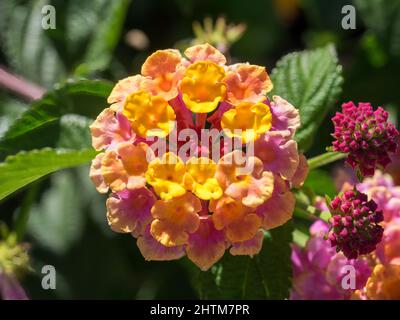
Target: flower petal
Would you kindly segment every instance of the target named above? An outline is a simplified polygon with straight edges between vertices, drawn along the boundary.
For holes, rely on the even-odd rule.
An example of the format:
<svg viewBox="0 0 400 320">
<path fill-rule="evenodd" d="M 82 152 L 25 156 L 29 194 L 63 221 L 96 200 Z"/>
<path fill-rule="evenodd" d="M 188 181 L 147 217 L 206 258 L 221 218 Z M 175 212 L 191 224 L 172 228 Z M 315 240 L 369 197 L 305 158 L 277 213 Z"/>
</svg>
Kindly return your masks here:
<svg viewBox="0 0 400 320">
<path fill-rule="evenodd" d="M 184 53 L 187 58 L 193 63 L 197 61 L 210 61 L 220 65 L 222 65 L 226 64 L 226 59 L 224 55 L 214 47 L 207 43 L 205 44 L 201 44 L 190 47 L 186 49 Z"/>
<path fill-rule="evenodd" d="M 101 167 L 103 157 L 104 157 L 105 153 L 100 153 L 93 159 L 91 164 L 90 171 L 90 175 L 89 173 L 90 178 L 95 186 L 97 191 L 100 193 L 107 193 L 108 189 L 109 189 L 103 178 Z"/>
<path fill-rule="evenodd" d="M 155 192 L 164 200 L 169 200 L 184 195 L 186 191 L 184 185 L 185 165 L 179 157 L 173 153 L 167 152 L 160 158 L 156 158 L 149 163 L 148 169 L 145 175 L 147 182 L 148 183 L 153 186 Z"/>
<path fill-rule="evenodd" d="M 263 161 L 264 170 L 273 172 L 275 175 L 279 175 L 287 180 L 291 180 L 297 170 L 299 162 L 299 156 L 296 141 L 292 140 L 285 141 L 282 137 L 276 136 L 263 135 L 262 137 L 255 142 L 254 149 L 254 154 Z"/>
<path fill-rule="evenodd" d="M 224 81 L 227 85 L 227 100 L 234 105 L 244 102 L 250 102 L 254 103 L 266 101 L 266 93 L 272 90 L 273 86 L 271 81 L 264 67 L 253 65 L 246 63 L 240 63 L 229 66 Z"/>
<path fill-rule="evenodd" d="M 199 228 L 189 236 L 189 241 L 186 250 L 188 258 L 198 266 L 201 270 L 206 271 L 220 259 L 224 254 L 226 247 L 224 233 L 215 229 L 214 225 L 210 216 L 206 217 L 202 217 L 200 220 Z"/>
<path fill-rule="evenodd" d="M 169 201 L 157 200 L 151 210 L 152 216 L 156 219 L 152 222 L 150 231 L 152 236 L 164 246 L 174 246 L 186 244 L 189 238 L 189 234 L 194 232 L 198 229 L 199 223 L 199 217 L 197 213 L 201 210 L 202 207 L 199 199 L 190 193 L 187 193 L 182 196 Z"/>
<path fill-rule="evenodd" d="M 127 97 L 123 108 L 123 114 L 131 123 L 133 130 L 142 137 L 165 137 L 172 131 L 175 126 L 176 115 L 173 109 L 166 100 L 159 96 L 153 96 L 144 91 L 139 91 L 132 94 Z"/>
<path fill-rule="evenodd" d="M 253 256 L 259 253 L 262 247 L 264 236 L 264 235 L 263 231 L 259 230 L 254 237 L 248 240 L 240 242 L 233 243 L 230 252 L 233 255 L 248 255 Z"/>
<path fill-rule="evenodd" d="M 272 114 L 272 128 L 268 134 L 275 135 L 279 135 L 291 139 L 293 138 L 296 131 L 300 126 L 300 118 L 299 111 L 286 100 L 278 96 L 273 96 L 273 100 L 270 105 Z"/>
<path fill-rule="evenodd" d="M 203 157 L 195 158 L 193 157 L 187 161 L 186 166 L 185 184 L 189 190 L 190 190 L 198 197 L 203 200 L 217 199 L 222 196 L 222 189 L 219 185 L 215 177 L 216 170 L 217 164 L 210 159 Z"/>
<path fill-rule="evenodd" d="M 241 137 L 243 142 L 247 143 L 258 139 L 262 133 L 264 133 L 271 129 L 272 117 L 268 104 L 260 103 L 243 102 L 222 114 L 221 125 L 228 137 Z"/>
<path fill-rule="evenodd" d="M 139 237 L 137 240 L 137 245 L 139 249 L 145 260 L 150 261 L 167 261 L 179 259 L 185 255 L 184 248 L 183 246 L 176 246 L 168 247 L 164 246 L 152 237 L 148 228 L 144 235 Z"/>
<path fill-rule="evenodd" d="M 143 234 L 147 225 L 153 220 L 150 211 L 156 199 L 153 193 L 146 188 L 142 188 L 133 190 L 125 190 L 117 193 L 111 194 L 106 203 L 108 223 L 112 230 L 116 232 L 132 233 L 136 237 Z"/>
<path fill-rule="evenodd" d="M 183 100 L 188 108 L 193 112 L 200 113 L 207 113 L 212 111 L 217 108 L 219 102 L 225 98 L 226 90 L 226 85 L 221 81 L 225 75 L 225 72 L 223 68 L 212 62 L 206 61 L 199 61 L 189 66 L 186 70 L 184 77 L 181 82 L 180 87 L 182 94 Z"/>
<path fill-rule="evenodd" d="M 113 110 L 106 108 L 99 115 L 94 122 L 90 125 L 90 129 L 92 137 L 92 145 L 94 149 L 98 151 L 104 149 L 112 149 L 110 147 L 118 143 L 126 141 L 134 140 L 134 136 L 128 121 L 123 115 L 115 115 Z"/>
<path fill-rule="evenodd" d="M 225 194 L 235 199 L 241 200 L 244 205 L 254 208 L 260 205 L 272 196 L 273 188 L 273 174 L 268 171 L 263 171 L 263 165 L 260 159 L 256 157 L 243 157 L 242 151 L 236 150 L 221 158 L 218 164 L 216 176 L 218 182 L 224 189 Z"/>
<path fill-rule="evenodd" d="M 117 151 L 107 151 L 102 158 L 101 165 L 101 173 L 106 184 L 114 191 L 121 191 L 126 188 L 133 189 L 145 186 L 146 180 L 144 176 L 148 166 L 147 158 L 152 158 L 152 152 L 148 145 L 142 142 L 136 145 L 134 145 L 128 142 L 125 142 L 118 145 Z"/>
<path fill-rule="evenodd" d="M 261 219 L 254 213 L 253 209 L 243 205 L 242 202 L 226 196 L 225 196 L 217 200 L 210 200 L 210 211 L 214 212 L 212 218 L 215 227 L 218 231 L 224 229 L 227 237 L 232 242 L 239 242 L 251 239 L 257 232 L 261 224 Z"/>
<path fill-rule="evenodd" d="M 308 175 L 309 171 L 308 163 L 306 158 L 303 154 L 299 154 L 299 164 L 295 173 L 291 180 L 292 184 L 295 188 L 299 188 L 302 186 Z"/>
<path fill-rule="evenodd" d="M 274 190 L 271 198 L 270 198 L 264 203 L 258 207 L 257 207 L 256 211 L 260 216 L 263 220 L 262 224 L 263 228 L 267 230 L 275 228 L 282 225 L 291 219 L 292 217 L 295 205 L 295 196 L 291 193 L 286 181 L 279 177 L 275 177 L 274 184 Z"/>
<path fill-rule="evenodd" d="M 183 62 L 182 57 L 179 51 L 174 49 L 169 49 L 165 50 L 159 50 L 157 51 L 147 58 L 142 67 L 141 74 L 147 77 L 143 86 L 145 90 L 149 91 L 154 95 L 160 96 L 168 101 L 174 98 L 178 95 L 178 83 L 181 79 L 184 72 Z"/>
<path fill-rule="evenodd" d="M 126 97 L 135 92 L 141 90 L 142 84 L 144 79 L 145 78 L 140 75 L 136 75 L 134 76 L 128 77 L 121 80 L 115 85 L 107 100 L 108 103 L 111 104 L 118 103 L 119 105 L 124 103 Z"/>
</svg>

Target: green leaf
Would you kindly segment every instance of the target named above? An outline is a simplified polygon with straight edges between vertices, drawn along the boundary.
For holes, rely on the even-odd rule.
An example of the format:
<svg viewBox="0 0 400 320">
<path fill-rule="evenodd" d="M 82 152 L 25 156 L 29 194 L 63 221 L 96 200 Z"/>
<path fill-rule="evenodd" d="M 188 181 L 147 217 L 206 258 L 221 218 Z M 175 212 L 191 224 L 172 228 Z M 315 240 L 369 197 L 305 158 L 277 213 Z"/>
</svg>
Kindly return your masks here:
<svg viewBox="0 0 400 320">
<path fill-rule="evenodd" d="M 59 140 L 56 146 L 60 148 L 71 149 L 81 149 L 90 148 L 91 144 L 91 134 L 89 129 L 89 125 L 94 121 L 86 117 L 74 114 L 68 114 L 61 117 L 60 122 L 60 133 Z"/>
<path fill-rule="evenodd" d="M 36 243 L 58 255 L 64 254 L 81 237 L 86 216 L 82 214 L 83 212 L 83 206 L 82 195 L 77 185 L 77 181 L 73 171 L 65 171 L 54 174 L 50 179 L 51 187 L 45 191 L 41 198 L 40 202 L 31 209 L 28 225 L 28 231 L 34 238 Z"/>
<path fill-rule="evenodd" d="M 370 32 L 375 35 L 380 43 L 387 51 L 387 52 L 393 56 L 400 56 L 400 1 L 386 0 L 371 0 L 367 1 L 363 0 L 355 0 L 356 9 L 360 14 L 364 23 Z"/>
<path fill-rule="evenodd" d="M 1 45 L 8 61 L 16 72 L 35 83 L 49 88 L 55 83 L 63 80 L 79 66 L 79 75 L 85 75 L 94 71 L 104 71 L 108 66 L 121 34 L 125 16 L 130 0 L 116 0 L 112 1 L 102 0 L 83 1 L 79 0 L 60 1 L 54 0 L 33 0 L 25 3 L 18 0 L 1 0 L 0 5 L 0 11 Z M 42 26 L 42 18 L 46 16 L 41 12 L 43 6 L 48 4 L 53 5 L 56 10 L 56 28 L 45 30 Z"/>
<path fill-rule="evenodd" d="M 45 0 L 37 0 L 31 1 L 27 4 L 23 4 L 19 1 L 11 0 L 2 0 L 0 10 L 1 32 L 1 43 L 8 60 L 17 72 L 33 82 L 48 87 L 66 76 L 65 64 L 53 43 L 47 35 L 46 31 L 42 27 L 42 16 L 41 8 L 49 2 Z"/>
<path fill-rule="evenodd" d="M 106 98 L 109 94 L 112 88 L 112 84 L 108 82 L 96 80 L 71 80 L 59 86 L 54 90 L 49 92 L 41 99 L 34 102 L 29 109 L 22 114 L 5 133 L 0 141 L 0 150 L 6 155 L 12 154 L 21 150 L 29 150 L 37 148 L 50 147 L 59 147 L 60 131 L 60 122 L 63 115 L 70 114 L 76 114 L 90 118 L 95 118 L 101 111 L 106 103 Z M 89 144 L 84 147 L 90 147 Z"/>
<path fill-rule="evenodd" d="M 226 253 L 222 260 L 209 271 L 200 273 L 198 281 L 199 291 L 201 299 L 281 299 L 288 298 L 291 285 L 292 270 L 290 258 L 293 226 L 291 221 L 284 225 L 269 231 L 265 233 L 263 247 L 260 253 L 252 258 L 247 256 L 233 256 Z"/>
<path fill-rule="evenodd" d="M 83 58 L 83 63 L 76 69 L 75 73 L 79 75 L 87 75 L 94 71 L 104 70 L 109 64 L 112 58 L 113 52 L 118 42 L 123 25 L 126 13 L 130 0 L 116 0 L 108 2 L 108 6 L 105 10 L 108 14 L 104 19 L 100 21 L 96 28 L 96 30 L 90 42 L 85 55 Z"/>
<path fill-rule="evenodd" d="M 5 162 L 0 163 L 0 200 L 1 200 L 12 193 L 34 181 L 39 179 L 44 176 L 53 172 L 66 168 L 78 166 L 87 163 L 93 159 L 96 153 L 93 149 L 79 150 L 81 151 L 71 150 L 65 150 L 44 149 L 27 152 L 23 151 L 14 156 L 10 156 L 6 158 Z"/>
<path fill-rule="evenodd" d="M 12 124 L 16 118 L 20 117 L 23 112 L 27 109 L 27 105 L 15 99 L 11 98 L 6 95 L 1 94 L 0 97 L 0 138 L 2 137 Z"/>
<path fill-rule="evenodd" d="M 276 67 L 272 72 L 271 76 L 274 86 L 273 95 L 278 95 L 287 100 L 297 108 L 299 109 L 301 118 L 301 127 L 296 134 L 296 138 L 302 151 L 306 151 L 312 145 L 313 139 L 321 123 L 331 107 L 332 107 L 341 92 L 343 79 L 342 76 L 342 69 L 338 62 L 336 51 L 331 44 L 325 47 L 313 50 L 291 53 L 279 60 Z"/>
</svg>

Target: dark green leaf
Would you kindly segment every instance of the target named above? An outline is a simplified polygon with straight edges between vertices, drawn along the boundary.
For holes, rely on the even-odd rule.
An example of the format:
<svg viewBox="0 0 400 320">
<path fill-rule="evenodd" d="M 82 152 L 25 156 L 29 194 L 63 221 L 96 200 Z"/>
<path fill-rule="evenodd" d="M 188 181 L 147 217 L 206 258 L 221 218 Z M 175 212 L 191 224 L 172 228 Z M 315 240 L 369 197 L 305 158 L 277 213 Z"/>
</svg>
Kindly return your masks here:
<svg viewBox="0 0 400 320">
<path fill-rule="evenodd" d="M 106 105 L 106 98 L 113 87 L 109 82 L 94 80 L 76 80 L 74 81 L 69 81 L 54 90 L 49 92 L 41 99 L 34 102 L 30 108 L 21 115 L 7 131 L 0 141 L 0 149 L 3 153 L 3 157 L 21 150 L 30 150 L 35 148 L 50 147 L 55 147 L 59 146 L 60 132 L 60 120 L 63 115 L 70 114 L 76 114 L 91 118 L 95 118 Z M 89 148 L 89 145 L 84 146 Z"/>
<path fill-rule="evenodd" d="M 17 0 L 1 0 L 0 5 L 0 27 L 2 31 L 0 35 L 2 47 L 7 58 L 17 73 L 35 83 L 49 88 L 55 83 L 63 80 L 79 66 L 79 75 L 84 75 L 96 71 L 101 71 L 107 68 L 111 60 L 113 53 L 121 34 L 125 16 L 130 0 L 116 0 L 112 1 L 102 0 L 83 1 L 79 0 L 60 1 L 54 0 L 32 0 L 27 5 Z M 47 4 L 53 5 L 56 10 L 56 28 L 45 30 L 42 26 L 42 20 L 45 16 L 41 10 Z"/>
<path fill-rule="evenodd" d="M 226 253 L 222 260 L 209 271 L 203 272 L 199 275 L 198 284 L 200 297 L 204 299 L 281 299 L 288 298 L 291 285 L 292 270 L 290 261 L 293 226 L 291 221 L 284 225 L 269 231 L 265 233 L 263 247 L 260 253 L 252 258 L 247 256 L 232 256 Z"/>
<path fill-rule="evenodd" d="M 11 98 L 6 95 L 0 95 L 0 139 L 5 133 L 15 120 L 16 118 L 20 117 L 23 112 L 27 109 L 27 105 L 15 99 Z"/>
<path fill-rule="evenodd" d="M 48 87 L 66 76 L 65 65 L 51 40 L 47 37 L 46 32 L 42 27 L 42 17 L 41 8 L 49 2 L 45 0 L 37 0 L 31 1 L 28 5 L 24 5 L 17 1 L 13 0 L 1 0 L 0 16 L 2 35 L 2 46 L 9 61 L 17 72 L 26 78 L 38 84 Z"/>
<path fill-rule="evenodd" d="M 342 75 L 342 69 L 338 62 L 336 52 L 332 44 L 328 46 L 314 50 L 292 53 L 285 56 L 278 62 L 276 67 L 272 72 L 271 77 L 274 84 L 274 89 L 272 94 L 281 96 L 299 109 L 301 118 L 301 127 L 296 134 L 296 138 L 302 151 L 306 151 L 311 145 L 318 128 L 329 110 L 340 94 L 343 80 Z"/>
</svg>

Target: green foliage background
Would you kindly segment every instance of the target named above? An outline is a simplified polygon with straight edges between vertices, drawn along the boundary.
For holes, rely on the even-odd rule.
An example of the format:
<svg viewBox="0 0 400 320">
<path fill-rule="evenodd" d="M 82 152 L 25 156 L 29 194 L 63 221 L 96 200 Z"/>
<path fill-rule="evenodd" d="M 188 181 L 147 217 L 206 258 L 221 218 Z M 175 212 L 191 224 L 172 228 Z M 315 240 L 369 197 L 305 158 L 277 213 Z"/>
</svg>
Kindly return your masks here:
<svg viewBox="0 0 400 320">
<path fill-rule="evenodd" d="M 293 1 L 292 11 L 283 10 L 278 1 L 250 0 L 244 5 L 243 1 L 179 0 L 168 1 L 128 0 L 66 0 L 1 0 L 0 5 L 0 63 L 17 74 L 48 90 L 43 98 L 31 104 L 0 87 L 0 217 L 25 241 L 31 242 L 32 271 L 22 282 L 31 298 L 101 298 L 118 299 L 186 298 L 283 299 L 288 297 L 291 284 L 290 242 L 302 243 L 307 237 L 308 220 L 297 210 L 295 220 L 265 234 L 263 251 L 255 258 L 226 256 L 208 272 L 201 272 L 186 259 L 170 262 L 145 262 L 131 237 L 114 233 L 107 226 L 105 215 L 105 198 L 97 193 L 88 178 L 88 162 L 95 154 L 91 147 L 88 126 L 106 105 L 106 98 L 115 82 L 121 78 L 138 72 L 145 58 L 154 50 L 176 46 L 181 47 L 193 38 L 192 21 L 224 15 L 228 22 L 247 24 L 247 33 L 229 50 L 233 61 L 245 61 L 266 66 L 273 80 L 275 94 L 280 95 L 299 108 L 303 125 L 296 137 L 301 149 L 309 156 L 320 154 L 330 142 L 331 125 L 329 119 L 343 101 L 367 101 L 387 107 L 394 121 L 399 118 L 400 96 L 398 88 L 400 69 L 400 0 L 355 0 L 357 30 L 343 30 L 341 8 L 349 2 L 343 0 L 329 1 L 303 0 Z M 335 195 L 335 186 L 329 168 L 312 171 L 303 188 L 305 194 Z M 41 267 L 46 264 L 55 265 L 57 272 L 57 290 L 41 290 Z M 41 8 L 46 4 L 55 5 L 57 15 L 57 29 L 44 31 L 41 26 Z M 138 28 L 148 37 L 149 45 L 141 49 L 130 46 L 126 39 L 127 31 Z"/>
</svg>

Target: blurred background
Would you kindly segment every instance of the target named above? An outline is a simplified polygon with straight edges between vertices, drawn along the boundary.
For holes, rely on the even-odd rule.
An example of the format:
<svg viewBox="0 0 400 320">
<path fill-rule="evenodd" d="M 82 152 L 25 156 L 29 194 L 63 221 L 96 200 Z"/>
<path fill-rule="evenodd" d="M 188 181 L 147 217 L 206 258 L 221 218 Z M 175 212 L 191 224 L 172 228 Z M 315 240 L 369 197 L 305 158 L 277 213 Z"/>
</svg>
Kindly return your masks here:
<svg viewBox="0 0 400 320">
<path fill-rule="evenodd" d="M 227 54 L 232 62 L 245 61 L 264 66 L 271 72 L 278 59 L 289 52 L 320 47 L 332 42 L 336 46 L 344 74 L 343 93 L 331 113 L 340 108 L 340 103 L 348 100 L 370 102 L 375 106 L 382 105 L 389 111 L 394 122 L 398 122 L 400 103 L 400 5 L 398 0 L 340 0 L 328 1 L 306 0 L 250 0 L 246 1 L 176 0 L 139 0 L 109 1 L 105 0 L 35 1 L 0 0 L 0 64 L 2 69 L 23 79 L 22 89 L 9 88 L 13 80 L 2 75 L 0 87 L 0 137 L 20 114 L 29 107 L 32 97 L 69 78 L 107 79 L 114 82 L 126 76 L 138 73 L 145 58 L 155 50 L 174 47 L 182 49 L 195 42 L 209 42 Z M 20 281 L 30 297 L 36 299 L 44 298 L 109 299 L 197 298 L 196 288 L 192 284 L 198 273 L 185 258 L 174 262 L 145 262 L 132 237 L 112 232 L 108 227 L 105 215 L 105 198 L 97 193 L 89 180 L 87 166 L 56 173 L 3 200 L 0 204 L 0 219 L 6 227 L 12 228 L 16 218 L 29 210 L 29 215 L 23 239 L 29 246 L 31 270 Z M 307 156 L 312 156 L 323 152 L 330 143 L 331 122 L 327 116 Z M 41 286 L 41 269 L 43 265 L 53 265 L 57 272 L 57 290 L 43 290 Z M 41 9 L 48 3 L 56 8 L 56 29 L 43 30 Z M 356 29 L 342 29 L 342 7 L 349 4 L 356 7 Z M 66 122 L 88 124 L 93 120 L 80 116 L 64 118 Z M 88 131 L 79 132 L 78 143 L 90 143 L 90 135 Z M 321 173 L 324 179 L 330 179 L 329 170 Z M 99 100 L 99 104 L 106 106 L 106 101 Z M 70 141 L 65 141 L 63 146 L 68 147 Z M 46 147 L 46 137 L 41 137 Z"/>
</svg>

